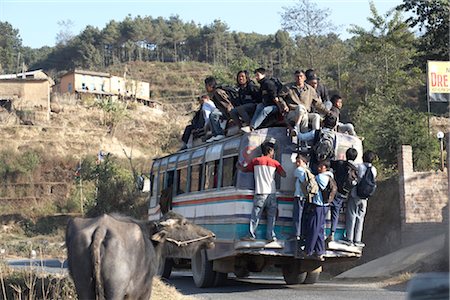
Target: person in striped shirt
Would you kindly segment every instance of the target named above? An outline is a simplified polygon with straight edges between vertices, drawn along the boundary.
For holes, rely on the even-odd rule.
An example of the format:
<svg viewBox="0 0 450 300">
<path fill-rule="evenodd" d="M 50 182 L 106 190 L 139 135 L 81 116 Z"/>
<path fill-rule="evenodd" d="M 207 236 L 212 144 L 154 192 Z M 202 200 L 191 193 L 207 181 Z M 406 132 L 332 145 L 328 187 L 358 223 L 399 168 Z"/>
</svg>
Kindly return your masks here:
<svg viewBox="0 0 450 300">
<path fill-rule="evenodd" d="M 245 167 L 238 163 L 238 168 L 244 172 L 254 172 L 255 188 L 253 203 L 253 207 L 250 220 L 249 235 L 241 239 L 251 241 L 256 240 L 256 232 L 263 210 L 267 208 L 267 227 L 266 238 L 269 242 L 276 241 L 276 236 L 274 230 L 278 206 L 277 204 L 275 178 L 275 173 L 278 173 L 281 177 L 286 177 L 286 172 L 278 161 L 274 159 L 275 152 L 274 143 L 270 142 L 266 142 L 261 145 L 262 156 L 255 158 Z"/>
</svg>

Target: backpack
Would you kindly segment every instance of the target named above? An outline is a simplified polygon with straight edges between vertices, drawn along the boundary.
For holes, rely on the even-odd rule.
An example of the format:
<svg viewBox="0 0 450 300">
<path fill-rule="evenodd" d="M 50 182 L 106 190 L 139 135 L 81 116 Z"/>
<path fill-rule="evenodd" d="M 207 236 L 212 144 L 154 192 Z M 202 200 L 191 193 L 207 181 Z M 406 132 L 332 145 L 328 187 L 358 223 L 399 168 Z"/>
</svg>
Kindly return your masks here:
<svg viewBox="0 0 450 300">
<path fill-rule="evenodd" d="M 329 176 L 329 181 L 326 187 L 321 191 L 322 193 L 323 204 L 329 203 L 331 203 L 334 199 L 338 189 L 337 186 L 337 184 L 333 177 L 326 175 Z"/>
<path fill-rule="evenodd" d="M 239 102 L 239 93 L 237 88 L 227 85 L 224 85 L 216 87 L 219 88 L 225 91 L 229 97 L 231 99 L 229 99 L 232 104 L 235 105 Z"/>
<path fill-rule="evenodd" d="M 357 169 L 352 163 L 346 162 L 344 167 L 345 169 L 346 170 L 342 173 L 346 175 L 345 176 L 341 176 L 337 182 L 338 190 L 339 193 L 343 195 L 348 195 L 349 193 L 357 183 L 358 181 L 358 171 Z"/>
<path fill-rule="evenodd" d="M 356 192 L 357 192 L 357 196 L 362 199 L 366 199 L 372 196 L 374 193 L 377 187 L 374 175 L 372 171 L 372 167 L 370 164 L 365 173 L 357 185 Z"/>
<path fill-rule="evenodd" d="M 270 80 L 274 82 L 277 88 L 277 96 L 281 96 L 282 93 L 281 92 L 283 88 L 283 84 L 281 80 L 279 78 L 275 77 L 271 77 Z"/>
<path fill-rule="evenodd" d="M 319 189 L 319 187 L 316 181 L 315 177 L 309 169 L 305 169 L 306 177 L 306 179 L 302 182 L 300 184 L 301 189 L 306 198 L 308 202 L 311 202 L 313 197 L 318 193 Z"/>
<path fill-rule="evenodd" d="M 318 134 L 317 142 L 314 144 L 313 149 L 314 154 L 317 160 L 318 161 L 322 161 L 328 159 L 332 159 L 334 156 L 334 141 L 335 135 L 333 131 L 331 130 L 320 130 Z"/>
</svg>

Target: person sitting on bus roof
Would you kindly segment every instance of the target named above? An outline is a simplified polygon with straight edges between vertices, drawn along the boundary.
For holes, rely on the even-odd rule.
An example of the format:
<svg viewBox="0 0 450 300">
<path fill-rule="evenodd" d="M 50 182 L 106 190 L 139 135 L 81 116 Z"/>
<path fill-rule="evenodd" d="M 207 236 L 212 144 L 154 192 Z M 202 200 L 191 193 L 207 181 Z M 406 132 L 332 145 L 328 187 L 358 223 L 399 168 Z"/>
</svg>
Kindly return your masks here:
<svg viewBox="0 0 450 300">
<path fill-rule="evenodd" d="M 289 128 L 291 123 L 294 123 L 293 130 L 294 135 L 298 135 L 298 133 L 308 131 L 308 122 L 311 121 L 312 130 L 316 130 L 320 129 L 320 116 L 310 111 L 314 107 L 326 114 L 329 112 L 320 100 L 313 88 L 305 83 L 305 74 L 301 69 L 294 72 L 295 81 L 288 86 L 294 92 L 297 97 L 285 97 L 290 111 L 285 118 Z"/>
<path fill-rule="evenodd" d="M 307 83 L 310 82 L 314 85 L 315 84 L 317 85 L 314 87 L 317 92 L 323 103 L 328 103 L 326 102 L 330 100 L 328 90 L 324 84 L 321 81 L 314 69 L 309 69 L 305 71 L 305 75 L 307 80 Z M 317 84 L 312 80 L 316 79 Z"/>
<path fill-rule="evenodd" d="M 286 177 L 286 172 L 278 161 L 273 158 L 275 154 L 275 145 L 274 141 L 263 142 L 261 146 L 262 156 L 255 158 L 245 167 L 238 162 L 236 167 L 243 172 L 254 172 L 255 186 L 253 205 L 250 221 L 249 230 L 249 235 L 241 239 L 253 242 L 256 238 L 256 231 L 264 208 L 267 208 L 267 224 L 266 239 L 269 241 L 276 241 L 276 237 L 274 229 L 278 208 L 276 195 L 275 174 L 276 173 L 283 177 Z"/>
<path fill-rule="evenodd" d="M 278 89 L 274 81 L 266 77 L 266 70 L 263 68 L 259 68 L 254 71 L 256 79 L 260 85 L 260 94 L 261 102 L 256 106 L 256 110 L 250 123 L 250 127 L 243 130 L 246 131 L 252 131 L 256 129 L 260 128 L 264 121 L 270 118 L 275 118 L 280 111 L 278 106 L 280 101 L 277 96 Z"/>
<path fill-rule="evenodd" d="M 353 124 L 349 123 L 344 123 L 340 122 L 340 110 L 342 109 L 343 103 L 342 97 L 336 94 L 331 97 L 332 106 L 331 111 L 333 113 L 337 116 L 337 131 L 343 133 L 347 133 L 353 136 L 356 136 L 356 132 L 355 132 Z"/>
<path fill-rule="evenodd" d="M 223 139 L 225 137 L 224 130 L 221 125 L 221 121 L 227 121 L 231 118 L 230 113 L 234 106 L 233 102 L 234 100 L 232 94 L 224 89 L 218 86 L 215 77 L 209 76 L 204 80 L 205 86 L 206 91 L 211 95 L 211 99 L 214 103 L 216 107 L 210 115 L 210 123 L 212 134 L 213 136 L 205 142 L 211 142 L 217 140 Z"/>
<path fill-rule="evenodd" d="M 237 73 L 237 78 L 236 78 L 238 89 L 239 96 L 238 101 L 238 106 L 231 110 L 230 114 L 235 124 L 240 128 L 245 124 L 247 127 L 250 123 L 253 115 L 256 109 L 257 104 L 261 102 L 259 93 L 259 89 L 255 83 L 250 79 L 249 72 L 246 70 L 242 70 Z"/>
<path fill-rule="evenodd" d="M 209 117 L 212 111 L 216 108 L 214 104 L 210 99 L 208 95 L 203 95 L 197 98 L 197 99 L 200 106 L 198 110 L 195 114 L 192 120 L 190 125 L 186 126 L 182 136 L 182 140 L 183 144 L 180 150 L 184 150 L 184 149 L 188 148 L 188 144 L 191 134 L 195 137 L 200 135 L 205 132 L 205 128 L 209 123 Z"/>
</svg>

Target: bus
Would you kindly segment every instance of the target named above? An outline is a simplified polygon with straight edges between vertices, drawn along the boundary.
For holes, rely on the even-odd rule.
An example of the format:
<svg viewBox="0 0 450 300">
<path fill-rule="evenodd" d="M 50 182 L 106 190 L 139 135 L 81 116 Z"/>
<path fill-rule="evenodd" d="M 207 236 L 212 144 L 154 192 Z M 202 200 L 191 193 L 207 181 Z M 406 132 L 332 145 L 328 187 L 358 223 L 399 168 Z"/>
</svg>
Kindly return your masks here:
<svg viewBox="0 0 450 300">
<path fill-rule="evenodd" d="M 248 276 L 250 272 L 260 272 L 271 266 L 280 269 L 287 284 L 312 283 L 316 282 L 322 269 L 322 265 L 327 263 L 357 259 L 361 256 L 361 248 L 346 245 L 336 242 L 328 243 L 324 261 L 310 260 L 297 257 L 297 241 L 292 238 L 294 232 L 292 219 L 293 205 L 295 158 L 299 149 L 287 132 L 285 127 L 271 127 L 256 130 L 248 133 L 241 133 L 210 143 L 206 143 L 162 157 L 154 159 L 150 173 L 151 183 L 148 216 L 150 220 L 157 220 L 169 209 L 181 214 L 193 222 L 210 230 L 216 235 L 215 247 L 211 249 L 201 249 L 190 257 L 171 257 L 162 263 L 159 272 L 161 276 L 168 278 L 173 267 L 191 265 L 195 285 L 199 287 L 209 287 L 218 285 L 232 272 L 239 278 Z M 276 159 L 280 162 L 288 175 L 284 178 L 276 175 L 278 210 L 275 232 L 278 239 L 276 243 L 269 243 L 264 239 L 266 230 L 266 219 L 264 213 L 257 229 L 257 239 L 253 241 L 244 241 L 240 239 L 248 234 L 250 217 L 253 205 L 254 185 L 254 174 L 240 171 L 236 166 L 237 161 L 244 164 L 261 155 L 260 145 L 273 137 L 276 141 Z M 352 146 L 359 152 L 356 162 L 362 162 L 362 142 L 358 137 L 336 132 L 335 153 L 336 159 L 345 159 L 345 151 Z M 341 239 L 345 231 L 345 202 L 340 213 L 339 223 L 335 235 L 335 240 Z M 326 234 L 330 232 L 330 213 L 326 221 Z"/>
</svg>

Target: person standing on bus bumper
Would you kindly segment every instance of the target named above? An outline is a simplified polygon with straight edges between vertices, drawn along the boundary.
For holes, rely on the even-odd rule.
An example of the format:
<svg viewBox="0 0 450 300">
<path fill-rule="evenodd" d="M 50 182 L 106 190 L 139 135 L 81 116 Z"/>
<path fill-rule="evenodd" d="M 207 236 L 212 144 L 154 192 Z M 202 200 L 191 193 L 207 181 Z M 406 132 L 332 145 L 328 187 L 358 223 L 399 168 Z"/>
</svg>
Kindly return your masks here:
<svg viewBox="0 0 450 300">
<path fill-rule="evenodd" d="M 244 172 L 253 172 L 255 180 L 255 190 L 252 213 L 251 214 L 249 230 L 249 236 L 242 239 L 249 240 L 256 240 L 256 231 L 264 208 L 267 208 L 267 227 L 266 238 L 270 241 L 276 241 L 276 236 L 274 230 L 277 211 L 277 205 L 275 179 L 275 172 L 276 172 L 283 177 L 286 177 L 286 172 L 277 160 L 273 159 L 275 152 L 274 147 L 274 143 L 266 142 L 261 145 L 262 152 L 262 156 L 255 158 L 245 167 L 238 162 L 237 167 Z"/>
<path fill-rule="evenodd" d="M 322 191 L 327 187 L 330 177 L 334 177 L 332 172 L 329 171 L 330 167 L 330 161 L 323 161 L 319 163 L 318 170 L 319 174 L 316 176 L 316 180 L 319 186 L 319 192 L 313 198 L 312 203 L 308 207 L 308 216 L 305 229 L 306 235 L 306 241 L 305 250 L 306 258 L 311 258 L 323 261 L 324 260 L 323 256 L 325 252 L 324 229 L 326 216 L 329 208 L 329 204 L 325 202 L 322 195 Z"/>
</svg>

